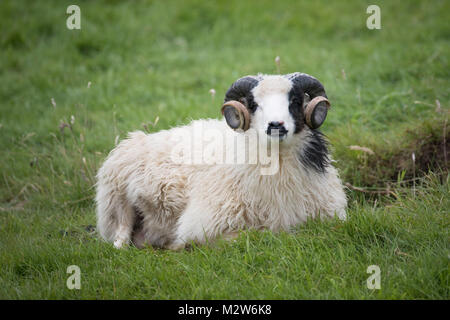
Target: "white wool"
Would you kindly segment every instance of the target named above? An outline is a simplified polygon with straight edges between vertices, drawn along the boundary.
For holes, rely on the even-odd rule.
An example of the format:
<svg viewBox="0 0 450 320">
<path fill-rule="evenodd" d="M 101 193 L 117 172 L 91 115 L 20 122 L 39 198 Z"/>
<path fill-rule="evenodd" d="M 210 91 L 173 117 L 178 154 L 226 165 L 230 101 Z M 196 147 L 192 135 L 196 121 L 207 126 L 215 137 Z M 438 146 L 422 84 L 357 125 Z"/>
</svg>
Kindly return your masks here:
<svg viewBox="0 0 450 320">
<path fill-rule="evenodd" d="M 279 170 L 273 175 L 261 175 L 261 164 L 186 164 L 174 162 L 172 158 L 174 145 L 170 141 L 179 133 L 193 132 L 196 125 L 221 131 L 228 137 L 244 139 L 245 134 L 232 131 L 223 120 L 206 119 L 194 121 L 189 125 L 149 134 L 138 131 L 132 133 L 111 152 L 98 173 L 97 194 L 96 198 L 97 208 L 98 229 L 102 237 L 119 247 L 132 240 L 138 245 L 146 244 L 175 249 L 183 247 L 186 242 L 195 241 L 201 243 L 221 236 L 230 237 L 240 230 L 249 228 L 256 229 L 266 228 L 274 231 L 287 230 L 313 217 L 329 218 L 335 216 L 345 220 L 346 197 L 336 169 L 330 164 L 323 174 L 302 165 L 298 158 L 299 151 L 309 138 L 311 131 L 306 127 L 298 134 L 292 136 L 290 143 L 280 143 Z M 141 229 L 133 235 L 133 228 L 138 215 L 143 219 Z M 193 153 L 202 153 L 208 144 L 194 144 Z M 225 152 L 236 156 L 234 148 L 225 147 Z"/>
</svg>

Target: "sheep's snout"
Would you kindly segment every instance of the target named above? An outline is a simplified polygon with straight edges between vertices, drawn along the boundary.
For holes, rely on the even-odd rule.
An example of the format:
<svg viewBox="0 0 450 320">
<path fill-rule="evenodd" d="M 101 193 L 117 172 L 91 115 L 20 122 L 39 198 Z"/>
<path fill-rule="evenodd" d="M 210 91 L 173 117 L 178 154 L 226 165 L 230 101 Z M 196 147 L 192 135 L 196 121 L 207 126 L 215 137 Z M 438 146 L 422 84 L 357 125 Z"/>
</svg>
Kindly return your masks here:
<svg viewBox="0 0 450 320">
<path fill-rule="evenodd" d="M 283 140 L 287 135 L 288 131 L 284 125 L 284 121 L 272 121 L 268 123 L 266 134 L 272 137 L 279 137 L 280 140 Z"/>
</svg>

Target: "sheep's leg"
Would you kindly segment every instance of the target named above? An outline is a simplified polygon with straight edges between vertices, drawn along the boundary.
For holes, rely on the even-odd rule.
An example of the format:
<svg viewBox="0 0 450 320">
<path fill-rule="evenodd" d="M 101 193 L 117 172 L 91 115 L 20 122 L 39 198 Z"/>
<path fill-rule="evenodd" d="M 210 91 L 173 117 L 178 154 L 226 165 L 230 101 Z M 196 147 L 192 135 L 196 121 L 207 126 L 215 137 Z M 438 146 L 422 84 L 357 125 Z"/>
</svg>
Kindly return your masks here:
<svg viewBox="0 0 450 320">
<path fill-rule="evenodd" d="M 124 199 L 111 190 L 108 185 L 101 184 L 98 189 L 97 200 L 98 207 L 97 210 L 97 226 L 100 233 L 103 238 L 108 241 L 113 242 L 116 248 L 121 248 L 124 244 L 128 244 L 130 240 L 136 216 L 132 206 Z"/>
<path fill-rule="evenodd" d="M 211 226 L 213 214 L 207 207 L 193 201 L 186 208 L 181 215 L 178 221 L 175 233 L 175 240 L 166 248 L 173 250 L 179 250 L 185 248 L 186 244 L 192 241 L 199 243 L 204 243 L 208 239 L 212 239 L 214 236 L 214 231 Z"/>
<path fill-rule="evenodd" d="M 179 251 L 183 249 L 185 249 L 186 243 L 180 239 L 177 239 L 172 242 L 172 243 L 167 246 L 167 249 L 175 251 Z"/>
<path fill-rule="evenodd" d="M 167 249 L 177 251 L 184 249 L 186 245 L 186 241 L 183 241 L 183 237 L 179 237 L 168 246 L 167 245 Z M 237 232 L 230 232 L 223 235 L 223 239 L 227 241 L 235 241 L 239 236 L 239 232 L 235 231 Z M 204 242 L 204 238 L 200 241 L 197 238 L 197 242 L 203 242 Z M 195 239 L 190 239 L 193 240 Z"/>
<path fill-rule="evenodd" d="M 216 221 L 217 217 L 221 215 L 214 214 L 214 211 L 206 205 L 200 201 L 194 201 L 189 204 L 181 215 L 179 219 L 175 234 L 175 240 L 166 248 L 173 250 L 179 250 L 184 249 L 186 244 L 192 241 L 196 243 L 204 243 L 208 241 L 214 241 L 217 237 L 221 237 L 225 240 L 230 241 L 234 240 L 239 237 L 239 232 L 231 230 L 221 231 L 227 228 L 219 227 L 227 222 L 223 221 Z"/>
<path fill-rule="evenodd" d="M 130 243 L 132 233 L 134 224 L 136 217 L 135 213 L 132 207 L 123 203 L 117 210 L 116 212 L 118 220 L 118 223 L 114 240 L 114 246 L 119 249 L 126 245 Z"/>
<path fill-rule="evenodd" d="M 223 237 L 224 240 L 229 241 L 235 241 L 239 236 L 239 232 L 237 231 L 233 231 L 235 232 L 230 232 L 225 234 Z"/>
<path fill-rule="evenodd" d="M 341 209 L 337 211 L 336 211 L 335 215 L 337 215 L 337 216 L 340 220 L 345 221 L 347 220 L 347 215 L 345 209 Z"/>
</svg>

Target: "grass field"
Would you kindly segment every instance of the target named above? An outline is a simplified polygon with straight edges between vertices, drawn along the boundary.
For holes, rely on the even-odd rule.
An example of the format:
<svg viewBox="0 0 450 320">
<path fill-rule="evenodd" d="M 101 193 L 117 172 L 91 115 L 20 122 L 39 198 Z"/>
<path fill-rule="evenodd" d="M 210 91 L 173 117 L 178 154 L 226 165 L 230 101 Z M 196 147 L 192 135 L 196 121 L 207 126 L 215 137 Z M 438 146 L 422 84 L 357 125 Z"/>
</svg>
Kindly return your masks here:
<svg viewBox="0 0 450 320">
<path fill-rule="evenodd" d="M 376 1 L 381 9 L 382 30 L 368 30 L 366 8 L 373 1 L 76 1 L 81 9 L 81 30 L 68 30 L 66 8 L 72 1 L 0 1 L 0 298 L 5 299 L 315 299 L 450 299 L 449 179 L 447 174 L 450 67 L 450 1 Z M 280 73 L 300 71 L 316 76 L 324 84 L 333 107 L 322 129 L 333 145 L 333 155 L 345 183 L 349 183 L 349 221 L 308 222 L 293 233 L 245 232 L 234 242 L 220 242 L 181 252 L 130 248 L 118 251 L 102 241 L 95 232 L 94 184 L 96 171 L 115 143 L 130 131 L 140 129 L 152 132 L 188 122 L 192 119 L 218 116 L 224 93 L 233 81 L 245 74 L 276 73 L 275 56 L 281 57 Z M 381 290 L 369 290 L 366 285 L 368 265 L 379 265 L 381 272 Z M 66 267 L 77 264 L 81 270 L 81 290 L 68 290 Z M 370 148 L 375 154 L 349 149 L 350 144 Z M 212 87 L 218 92 L 214 98 L 208 93 Z"/>
</svg>

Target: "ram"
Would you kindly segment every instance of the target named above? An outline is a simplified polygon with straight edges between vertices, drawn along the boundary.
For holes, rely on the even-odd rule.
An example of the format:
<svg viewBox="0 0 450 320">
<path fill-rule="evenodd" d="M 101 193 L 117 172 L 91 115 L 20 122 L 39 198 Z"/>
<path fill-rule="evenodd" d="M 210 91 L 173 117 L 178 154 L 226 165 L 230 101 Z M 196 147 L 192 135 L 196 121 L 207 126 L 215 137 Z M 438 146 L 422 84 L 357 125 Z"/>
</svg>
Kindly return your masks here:
<svg viewBox="0 0 450 320">
<path fill-rule="evenodd" d="M 346 218 L 346 196 L 336 169 L 332 166 L 326 138 L 317 129 L 324 121 L 330 106 L 323 85 L 313 77 L 300 72 L 286 75 L 268 75 L 246 76 L 233 83 L 226 93 L 222 110 L 224 118 L 220 120 L 213 119 L 197 120 L 187 125 L 153 133 L 133 132 L 110 153 L 97 175 L 97 223 L 99 232 L 104 239 L 111 242 L 118 248 L 130 243 L 140 247 L 147 245 L 171 249 L 181 249 L 189 242 L 203 243 L 218 237 L 233 238 L 243 229 L 269 229 L 273 231 L 288 230 L 310 218 Z M 254 151 L 265 152 L 277 162 L 274 170 L 268 174 L 262 170 L 265 164 L 248 155 Z M 213 161 L 189 161 L 198 156 L 202 160 L 206 150 L 214 150 Z M 193 138 L 177 144 L 174 137 Z M 220 139 L 210 139 L 218 134 L 222 135 Z M 223 158 L 235 160 L 230 163 Z M 236 162 L 237 157 L 245 160 Z"/>
</svg>

